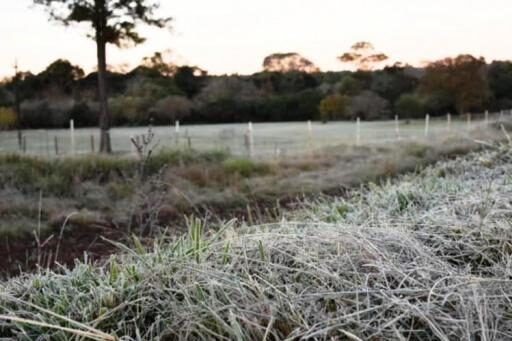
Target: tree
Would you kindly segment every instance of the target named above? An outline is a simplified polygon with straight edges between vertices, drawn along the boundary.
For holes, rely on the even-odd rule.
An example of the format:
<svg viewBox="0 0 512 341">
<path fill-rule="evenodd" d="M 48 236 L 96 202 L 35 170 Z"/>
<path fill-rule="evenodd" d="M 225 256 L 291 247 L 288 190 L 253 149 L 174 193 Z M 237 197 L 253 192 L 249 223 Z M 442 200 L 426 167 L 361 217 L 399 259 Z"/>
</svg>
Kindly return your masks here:
<svg viewBox="0 0 512 341">
<path fill-rule="evenodd" d="M 187 98 L 183 96 L 171 95 L 160 100 L 155 104 L 151 110 L 152 114 L 152 118 L 154 118 L 157 123 L 165 124 L 169 124 L 177 120 L 182 120 L 190 115 L 193 105 L 192 101 Z"/>
<path fill-rule="evenodd" d="M 175 74 L 177 67 L 171 60 L 171 50 L 167 50 L 163 52 L 155 52 L 153 56 L 149 57 L 144 57 L 143 60 L 142 65 L 151 69 L 155 70 L 164 76 L 169 77 L 173 76 Z"/>
<path fill-rule="evenodd" d="M 496 100 L 501 101 L 510 102 L 512 99 L 512 62 L 508 61 L 493 61 L 489 67 L 488 75 L 490 88 Z M 499 109 L 506 109 L 506 107 L 499 105 Z"/>
<path fill-rule="evenodd" d="M 140 23 L 161 28 L 165 27 L 171 19 L 158 17 L 154 13 L 159 7 L 158 3 L 153 3 L 148 0 L 33 0 L 35 4 L 45 6 L 51 18 L 65 25 L 69 25 L 73 23 L 86 23 L 91 26 L 93 33 L 88 36 L 95 40 L 97 49 L 98 77 L 98 93 L 100 105 L 100 128 L 101 132 L 100 147 L 101 152 L 112 152 L 109 133 L 110 127 L 110 115 L 108 107 L 108 102 L 106 80 L 107 65 L 106 60 L 106 50 L 107 44 L 114 44 L 120 47 L 125 47 L 131 44 L 138 44 L 143 43 L 145 39 L 135 30 Z"/>
<path fill-rule="evenodd" d="M 395 109 L 397 114 L 402 118 L 423 118 L 426 113 L 426 105 L 427 107 L 426 99 L 422 97 L 416 93 L 403 93 L 395 103 Z"/>
<path fill-rule="evenodd" d="M 487 75 L 487 66 L 483 58 L 476 58 L 470 55 L 460 55 L 455 58 L 446 58 L 432 63 L 427 66 L 425 75 L 420 82 L 420 89 L 421 93 L 429 96 L 433 95 L 440 98 L 450 98 L 458 113 L 462 114 L 469 110 L 478 110 L 482 108 L 488 98 L 490 93 Z"/>
<path fill-rule="evenodd" d="M 206 71 L 194 66 L 181 66 L 176 69 L 174 76 L 175 82 L 178 88 L 185 93 L 188 98 L 192 98 L 194 96 L 200 91 L 207 73 Z"/>
<path fill-rule="evenodd" d="M 375 93 L 368 90 L 363 90 L 360 94 L 356 96 L 351 98 L 349 113 L 350 117 L 355 118 L 359 117 L 362 119 L 366 120 L 385 119 L 390 117 L 391 113 L 389 109 L 389 102 Z"/>
<path fill-rule="evenodd" d="M 312 62 L 306 58 L 297 53 L 293 52 L 287 53 L 275 53 L 268 56 L 264 58 L 263 65 L 264 71 L 273 72 L 289 72 L 296 71 L 309 73 L 318 72 L 320 71 L 318 67 Z"/>
<path fill-rule="evenodd" d="M 350 98 L 347 96 L 338 94 L 334 94 L 326 97 L 320 102 L 319 106 L 319 110 L 321 119 L 325 122 L 329 120 L 346 118 L 347 110 L 349 106 L 350 102 Z"/>
<path fill-rule="evenodd" d="M 368 71 L 373 70 L 374 67 L 380 63 L 388 59 L 388 56 L 383 53 L 376 52 L 372 44 L 368 42 L 363 41 L 355 43 L 351 48 L 350 51 L 346 52 L 337 58 L 343 63 L 350 63 L 355 65 L 358 70 L 364 71 Z"/>
<path fill-rule="evenodd" d="M 339 93 L 344 95 L 351 96 L 355 96 L 359 94 L 364 89 L 364 85 L 363 82 L 358 79 L 357 79 L 350 75 L 345 75 L 339 83 L 338 85 L 339 89 Z"/>
<path fill-rule="evenodd" d="M 410 76 L 405 73 L 405 68 L 397 66 L 387 67 L 381 70 L 373 72 L 373 75 L 370 90 L 376 93 L 391 103 L 395 103 L 399 99 L 402 94 L 413 92 L 416 88 L 418 84 L 418 80 L 414 77 Z"/>
<path fill-rule="evenodd" d="M 47 67 L 44 71 L 37 75 L 40 81 L 41 90 L 48 94 L 52 92 L 55 92 L 66 95 L 71 95 L 75 82 L 76 81 L 84 76 L 84 72 L 80 67 L 73 65 L 68 60 L 58 59 Z"/>
</svg>

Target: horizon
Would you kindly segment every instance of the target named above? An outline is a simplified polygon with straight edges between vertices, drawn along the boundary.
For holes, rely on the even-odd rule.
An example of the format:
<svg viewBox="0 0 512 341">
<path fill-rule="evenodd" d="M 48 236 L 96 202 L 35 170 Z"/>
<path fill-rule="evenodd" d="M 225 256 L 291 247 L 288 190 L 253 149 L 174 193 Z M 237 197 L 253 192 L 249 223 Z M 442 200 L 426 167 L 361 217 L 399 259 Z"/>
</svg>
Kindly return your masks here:
<svg viewBox="0 0 512 341">
<path fill-rule="evenodd" d="M 134 48 L 124 49 L 108 46 L 108 64 L 117 67 L 123 64 L 129 71 L 142 63 L 142 59 L 158 51 L 172 50 L 172 62 L 202 67 L 211 75 L 235 74 L 248 75 L 261 71 L 263 57 L 276 52 L 296 52 L 309 59 L 323 71 L 351 70 L 335 58 L 348 50 L 353 43 L 363 40 L 371 42 L 377 51 L 387 54 L 390 58 L 386 64 L 393 64 L 396 60 L 419 68 L 432 61 L 467 53 L 487 60 L 509 60 L 512 49 L 506 38 L 508 17 L 512 16 L 512 8 L 503 0 L 494 0 L 492 6 L 481 0 L 454 0 L 448 4 L 436 1 L 419 5 L 411 4 L 405 0 L 393 0 L 383 6 L 376 0 L 342 3 L 325 0 L 320 0 L 314 7 L 303 1 L 284 0 L 276 4 L 266 0 L 248 5 L 234 0 L 222 0 L 215 3 L 202 3 L 198 0 L 173 2 L 163 2 L 159 14 L 173 16 L 172 31 L 140 28 L 148 42 Z M 65 59 L 82 68 L 87 73 L 93 72 L 96 62 L 94 41 L 86 37 L 87 29 L 82 26 L 65 27 L 48 19 L 48 15 L 41 6 L 33 6 L 31 0 L 21 0 L 14 3 L 0 5 L 0 30 L 11 34 L 3 40 L 6 48 L 0 57 L 0 78 L 12 76 L 15 59 L 21 70 L 39 73 L 56 59 Z M 362 26 L 360 18 L 365 18 Z"/>
</svg>

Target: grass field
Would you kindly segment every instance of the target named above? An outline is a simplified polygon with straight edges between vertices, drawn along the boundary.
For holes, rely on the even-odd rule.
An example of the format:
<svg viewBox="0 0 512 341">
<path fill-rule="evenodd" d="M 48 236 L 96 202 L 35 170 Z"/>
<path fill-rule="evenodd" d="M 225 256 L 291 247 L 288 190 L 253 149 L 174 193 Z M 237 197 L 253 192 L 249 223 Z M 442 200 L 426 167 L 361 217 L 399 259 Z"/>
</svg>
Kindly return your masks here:
<svg viewBox="0 0 512 341">
<path fill-rule="evenodd" d="M 55 264 L 73 264 L 75 257 L 81 257 L 86 251 L 90 257 L 100 258 L 115 251 L 101 237 L 124 241 L 133 234 L 144 237 L 166 229 L 175 235 L 183 233 L 184 216 L 192 215 L 209 218 L 210 225 L 235 217 L 255 223 L 279 218 L 283 208 L 291 208 L 298 197 L 313 197 L 322 193 L 337 194 L 370 181 L 378 181 L 420 168 L 437 161 L 484 148 L 487 143 L 504 140 L 505 136 L 497 124 L 477 128 L 475 123 L 475 128 L 464 134 L 411 141 L 404 139 L 390 143 L 373 144 L 361 146 L 339 145 L 317 149 L 313 152 L 280 159 L 250 159 L 219 151 L 198 151 L 194 149 L 162 149 L 154 153 L 144 164 L 132 157 L 93 155 L 52 159 L 30 155 L 6 154 L 0 156 L 0 271 L 0 276 L 10 276 L 24 270 L 33 270 L 38 266 L 51 266 Z M 510 122 L 504 122 L 505 126 L 510 130 Z"/>
<path fill-rule="evenodd" d="M 257 123 L 253 124 L 254 144 L 253 156 L 266 158 L 274 157 L 278 149 L 280 155 L 295 155 L 340 144 L 355 145 L 357 140 L 356 122 L 331 122 L 324 124 L 317 122 L 312 122 L 312 134 L 309 133 L 307 122 L 284 122 L 282 123 Z M 174 126 L 153 128 L 157 148 L 174 147 L 186 148 L 190 145 L 197 150 L 225 150 L 234 155 L 248 155 L 248 150 L 245 140 L 248 124 L 216 124 L 214 125 L 199 125 L 181 126 L 178 135 Z M 468 132 L 468 125 L 465 119 L 454 116 L 450 128 L 448 128 L 446 117 L 430 119 L 429 136 L 425 138 L 425 120 L 399 121 L 400 140 L 420 142 L 426 140 L 436 140 L 453 136 L 466 136 Z M 55 138 L 58 138 L 58 152 L 63 155 L 72 153 L 69 128 L 59 130 L 27 130 L 23 132 L 26 140 L 26 150 L 28 154 L 43 156 L 55 156 Z M 361 122 L 360 133 L 361 145 L 379 144 L 398 141 L 395 121 L 372 121 L 370 122 Z M 113 148 L 117 153 L 133 153 L 130 137 L 147 133 L 147 127 L 133 127 L 131 128 L 113 128 L 111 132 Z M 99 139 L 98 129 L 75 129 L 75 150 L 77 154 L 87 154 L 91 152 L 91 135 L 94 140 L 94 147 L 98 149 Z M 16 132 L 0 132 L 0 152 L 15 152 L 19 150 Z M 473 115 L 470 129 L 483 125 L 483 115 Z"/>
<path fill-rule="evenodd" d="M 176 240 L 159 238 L 147 249 L 135 239 L 133 250 L 114 242 L 120 253 L 101 264 L 78 261 L 73 269 L 41 270 L 35 274 L 21 276 L 0 284 L 0 337 L 24 339 L 163 340 L 215 339 L 222 340 L 292 340 L 302 339 L 343 340 L 510 340 L 512 336 L 511 224 L 512 162 L 511 146 L 502 144 L 450 161 L 446 161 L 381 185 L 370 184 L 367 189 L 353 190 L 345 198 L 308 200 L 277 222 L 254 226 L 227 221 L 219 231 L 206 233 L 208 226 L 195 218 L 188 221 L 189 234 Z"/>
</svg>

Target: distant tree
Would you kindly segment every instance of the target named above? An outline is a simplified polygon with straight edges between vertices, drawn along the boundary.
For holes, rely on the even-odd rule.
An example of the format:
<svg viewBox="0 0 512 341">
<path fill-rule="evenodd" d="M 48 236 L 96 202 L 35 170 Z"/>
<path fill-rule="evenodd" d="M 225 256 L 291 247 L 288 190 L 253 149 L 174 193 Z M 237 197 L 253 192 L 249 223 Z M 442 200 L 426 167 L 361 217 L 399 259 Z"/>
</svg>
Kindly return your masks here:
<svg viewBox="0 0 512 341">
<path fill-rule="evenodd" d="M 154 3 L 149 0 L 33 0 L 35 4 L 45 6 L 51 18 L 66 25 L 73 23 L 87 23 L 92 27 L 93 33 L 88 36 L 95 40 L 97 45 L 98 79 L 98 91 L 100 106 L 100 128 L 101 132 L 100 147 L 101 152 L 112 152 L 109 132 L 111 123 L 108 102 L 106 80 L 107 67 L 106 48 L 107 44 L 114 44 L 120 47 L 124 47 L 130 44 L 139 44 L 145 41 L 136 30 L 137 24 L 144 24 L 164 28 L 171 19 L 156 17 L 155 12 L 159 7 L 158 3 Z"/>
<path fill-rule="evenodd" d="M 419 82 L 417 78 L 408 75 L 403 67 L 394 66 L 392 67 L 387 67 L 382 70 L 375 71 L 372 75 L 371 90 L 387 100 L 391 103 L 395 103 L 402 94 L 412 92 L 415 90 Z"/>
<path fill-rule="evenodd" d="M 12 105 L 14 100 L 14 96 L 8 89 L 6 85 L 7 84 L 0 84 L 0 107 L 5 107 L 10 106 Z"/>
<path fill-rule="evenodd" d="M 483 58 L 476 58 L 470 55 L 460 55 L 455 58 L 446 58 L 432 63 L 427 66 L 425 74 L 420 83 L 420 91 L 424 94 L 429 96 L 433 95 L 440 98 L 450 98 L 454 106 L 458 113 L 462 114 L 469 110 L 480 110 L 488 99 L 490 94 L 487 73 L 487 66 Z"/>
<path fill-rule="evenodd" d="M 310 73 L 316 72 L 320 71 L 318 67 L 312 62 L 306 58 L 297 53 L 293 52 L 287 53 L 275 53 L 268 56 L 264 58 L 263 65 L 264 71 L 273 72 L 283 72 L 283 73 L 295 71 Z"/>
<path fill-rule="evenodd" d="M 368 71 L 372 70 L 375 66 L 384 61 L 388 59 L 388 56 L 383 53 L 376 52 L 373 45 L 368 42 L 363 41 L 355 43 L 351 48 L 350 51 L 344 53 L 337 58 L 343 63 L 349 63 L 354 65 L 357 70 Z"/>
<path fill-rule="evenodd" d="M 368 90 L 363 90 L 360 94 L 356 96 L 351 98 L 349 113 L 351 118 L 355 118 L 359 117 L 366 120 L 384 119 L 389 118 L 391 114 L 389 106 L 389 102 L 375 93 Z"/>
<path fill-rule="evenodd" d="M 196 101 L 200 103 L 213 103 L 222 100 L 231 99 L 239 101 L 245 101 L 260 98 L 260 92 L 253 82 L 241 78 L 243 77 L 227 76 L 221 76 L 219 77 L 211 78 L 206 85 L 196 97 Z"/>
<path fill-rule="evenodd" d="M 512 62 L 508 61 L 495 61 L 490 64 L 488 73 L 489 81 L 490 88 L 495 98 L 498 102 L 499 109 L 509 109 L 501 104 L 509 104 L 512 99 Z"/>
<path fill-rule="evenodd" d="M 362 81 L 356 78 L 351 75 L 347 75 L 339 82 L 338 87 L 339 93 L 345 95 L 351 96 L 355 96 L 359 94 L 363 89 L 364 85 Z"/>
<path fill-rule="evenodd" d="M 321 120 L 325 122 L 329 120 L 344 119 L 348 118 L 347 114 L 350 103 L 350 98 L 347 96 L 338 94 L 334 94 L 326 97 L 320 102 L 319 107 L 320 116 Z"/>
<path fill-rule="evenodd" d="M 80 67 L 73 65 L 68 60 L 58 59 L 47 67 L 44 71 L 36 76 L 39 78 L 41 90 L 47 93 L 51 92 L 52 90 L 67 95 L 71 94 L 76 81 L 84 76 L 84 72 Z"/>
<path fill-rule="evenodd" d="M 168 77 L 173 76 L 176 72 L 177 66 L 170 60 L 171 50 L 167 50 L 162 52 L 155 52 L 153 56 L 143 58 L 143 66 L 153 69 L 157 71 L 162 75 Z"/>
<path fill-rule="evenodd" d="M 157 102 L 151 110 L 152 116 L 155 119 L 156 123 L 165 124 L 169 124 L 177 120 L 181 120 L 187 117 L 191 114 L 193 103 L 187 97 L 181 96 L 172 95 L 162 99 Z"/>
<path fill-rule="evenodd" d="M 6 130 L 12 129 L 16 127 L 17 123 L 16 114 L 15 112 L 12 108 L 0 106 L 0 131 L 5 129 Z"/>
<path fill-rule="evenodd" d="M 196 95 L 201 89 L 203 85 L 207 72 L 198 67 L 192 66 L 181 66 L 176 69 L 174 76 L 175 82 L 177 87 L 184 92 L 186 96 L 190 98 Z"/>
<path fill-rule="evenodd" d="M 403 93 L 395 103 L 395 107 L 396 113 L 402 118 L 421 118 L 425 116 L 427 108 L 427 103 L 425 98 L 420 95 L 416 93 Z"/>
</svg>

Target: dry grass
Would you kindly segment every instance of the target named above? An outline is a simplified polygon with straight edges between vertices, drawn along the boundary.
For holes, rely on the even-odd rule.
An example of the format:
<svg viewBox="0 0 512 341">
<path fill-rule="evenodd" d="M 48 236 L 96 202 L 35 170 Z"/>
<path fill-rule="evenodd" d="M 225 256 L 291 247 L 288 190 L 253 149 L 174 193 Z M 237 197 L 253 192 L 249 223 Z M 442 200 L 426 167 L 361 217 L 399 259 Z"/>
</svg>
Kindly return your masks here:
<svg viewBox="0 0 512 341">
<path fill-rule="evenodd" d="M 250 340 L 312 339 L 381 340 L 506 340 L 512 339 L 512 231 L 511 227 L 512 207 L 512 153 L 509 146 L 502 145 L 436 165 L 379 186 L 371 185 L 365 190 L 352 192 L 349 198 L 306 203 L 286 220 L 266 225 L 237 227 L 233 222 L 225 223 L 224 228 L 213 234 L 204 233 L 204 224 L 194 218 L 188 222 L 189 234 L 177 240 L 158 239 L 152 248 L 146 250 L 136 238 L 133 250 L 116 243 L 121 252 L 99 267 L 79 261 L 74 268 L 22 276 L 1 284 L 0 307 L 0 336 L 9 338 L 67 340 L 76 339 L 78 335 L 64 328 L 125 340 L 184 340 L 193 339 Z"/>
</svg>

